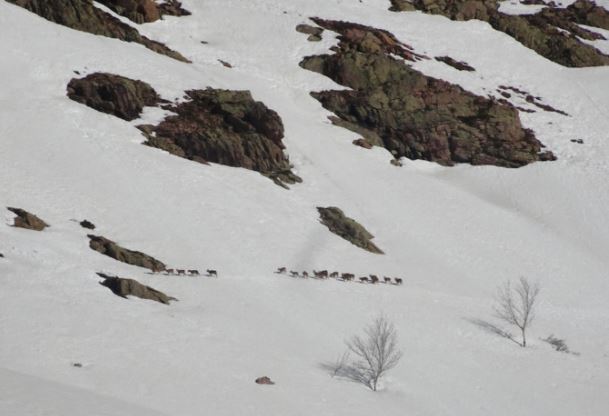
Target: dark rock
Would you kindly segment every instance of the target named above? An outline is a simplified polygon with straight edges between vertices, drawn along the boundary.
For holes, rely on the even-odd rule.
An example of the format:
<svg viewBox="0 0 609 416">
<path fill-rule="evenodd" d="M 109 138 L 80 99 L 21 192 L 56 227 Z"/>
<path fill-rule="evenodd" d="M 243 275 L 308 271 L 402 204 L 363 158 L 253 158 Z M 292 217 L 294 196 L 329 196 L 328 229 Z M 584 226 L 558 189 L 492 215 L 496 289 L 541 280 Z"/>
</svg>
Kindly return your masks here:
<svg viewBox="0 0 609 416">
<path fill-rule="evenodd" d="M 0 253 L 0 258 L 4 258 L 5 257 L 3 253 Z"/>
<path fill-rule="evenodd" d="M 96 228 L 96 226 L 91 222 L 85 219 L 79 223 L 83 228 L 90 229 L 92 230 Z"/>
<path fill-rule="evenodd" d="M 435 60 L 442 62 L 460 71 L 469 71 L 471 72 L 476 70 L 471 66 L 465 62 L 461 61 L 458 61 L 448 56 L 444 56 L 440 57 L 436 57 Z"/>
<path fill-rule="evenodd" d="M 354 220 L 344 215 L 343 211 L 336 207 L 317 207 L 320 217 L 320 221 L 333 233 L 359 247 L 376 254 L 385 254 L 375 244 L 369 241 L 375 237 L 370 233 L 361 225 Z"/>
<path fill-rule="evenodd" d="M 192 14 L 183 8 L 180 2 L 175 0 L 168 0 L 159 5 L 155 0 L 98 0 L 100 3 L 105 5 L 116 13 L 129 19 L 139 24 L 148 22 L 152 22 L 160 19 L 162 15 L 184 16 Z"/>
<path fill-rule="evenodd" d="M 7 209 L 17 215 L 14 220 L 13 227 L 23 228 L 36 231 L 41 231 L 50 225 L 39 218 L 37 216 L 19 208 L 7 207 Z"/>
<path fill-rule="evenodd" d="M 249 91 L 209 89 L 186 91 L 188 101 L 165 108 L 177 114 L 168 117 L 157 126 L 153 127 L 146 144 L 163 149 L 178 156 L 203 163 L 210 162 L 257 171 L 272 179 L 279 184 L 301 182 L 300 178 L 293 173 L 288 159 L 284 152 L 283 137 L 283 124 L 278 114 L 260 102 L 254 101 Z"/>
<path fill-rule="evenodd" d="M 603 39 L 602 35 L 583 28 L 580 24 L 608 29 L 609 25 L 609 12 L 588 0 L 580 0 L 566 8 L 558 8 L 548 7 L 535 14 L 529 15 L 510 15 L 499 12 L 497 0 L 412 0 L 411 4 L 415 9 L 431 14 L 439 14 L 458 21 L 476 19 L 488 22 L 493 28 L 507 34 L 544 57 L 559 64 L 570 67 L 580 67 L 609 65 L 609 57 L 592 46 L 582 42 L 579 38 L 590 40 Z M 396 4 L 401 1 L 391 0 L 392 6 L 390 10 L 396 11 L 409 10 L 399 8 Z"/>
<path fill-rule="evenodd" d="M 105 113 L 112 114 L 125 120 L 133 120 L 139 117 L 144 106 L 155 106 L 160 102 L 160 98 L 151 86 L 141 81 L 131 79 L 116 75 L 103 73 L 94 73 L 83 78 L 71 80 L 67 88 L 67 96 L 73 100 Z"/>
<path fill-rule="evenodd" d="M 225 67 L 229 68 L 233 68 L 232 64 L 229 63 L 225 61 L 218 59 L 219 62 Z"/>
<path fill-rule="evenodd" d="M 94 6 L 92 0 L 5 0 L 11 3 L 16 4 L 48 20 L 73 29 L 107 37 L 119 39 L 128 42 L 136 42 L 153 51 L 184 62 L 190 62 L 177 52 L 170 49 L 162 43 L 151 40 L 143 36 L 134 28 Z"/>
<path fill-rule="evenodd" d="M 116 75 L 103 73 L 95 73 L 81 79 L 73 79 L 68 86 L 68 97 L 103 112 L 113 114 L 126 120 L 133 120 L 139 116 L 144 106 L 159 106 L 176 114 L 166 118 L 158 125 L 143 125 L 137 126 L 147 138 L 146 145 L 159 148 L 181 157 L 206 164 L 210 162 L 258 171 L 282 186 L 302 181 L 293 172 L 282 141 L 284 130 L 279 114 L 253 99 L 249 91 L 237 91 L 213 89 L 186 91 L 185 102 L 173 105 L 161 99 L 151 86 L 145 83 Z"/>
<path fill-rule="evenodd" d="M 172 301 L 176 301 L 177 299 L 169 296 L 155 289 L 140 283 L 133 279 L 123 278 L 107 275 L 103 273 L 98 273 L 98 275 L 105 279 L 100 284 L 108 288 L 116 295 L 125 298 L 128 296 L 133 296 L 162 303 L 168 305 Z"/>
<path fill-rule="evenodd" d="M 256 384 L 267 385 L 272 385 L 276 384 L 269 378 L 270 377 L 264 376 L 256 379 L 255 382 Z"/>
<path fill-rule="evenodd" d="M 140 267 L 147 268 L 154 272 L 164 271 L 167 266 L 158 260 L 150 256 L 138 251 L 133 251 L 122 247 L 110 240 L 103 237 L 89 234 L 88 236 L 90 240 L 90 248 L 112 258 L 121 262 Z"/>
<path fill-rule="evenodd" d="M 523 128 L 518 117 L 518 112 L 512 105 L 472 94 L 457 86 L 444 81 L 425 76 L 391 55 L 397 55 L 411 61 L 424 58 L 386 32 L 351 23 L 312 19 L 319 25 L 340 34 L 335 54 L 307 57 L 300 64 L 304 68 L 321 73 L 352 90 L 315 92 L 311 94 L 327 109 L 335 113 L 343 125 L 361 134 L 374 145 L 375 138 L 397 158 L 422 159 L 445 165 L 464 163 L 510 167 L 519 167 L 535 161 L 555 160 L 551 152 L 542 152 L 543 145 L 536 139 L 532 131 Z M 367 136 L 366 131 L 374 133 Z"/>
</svg>

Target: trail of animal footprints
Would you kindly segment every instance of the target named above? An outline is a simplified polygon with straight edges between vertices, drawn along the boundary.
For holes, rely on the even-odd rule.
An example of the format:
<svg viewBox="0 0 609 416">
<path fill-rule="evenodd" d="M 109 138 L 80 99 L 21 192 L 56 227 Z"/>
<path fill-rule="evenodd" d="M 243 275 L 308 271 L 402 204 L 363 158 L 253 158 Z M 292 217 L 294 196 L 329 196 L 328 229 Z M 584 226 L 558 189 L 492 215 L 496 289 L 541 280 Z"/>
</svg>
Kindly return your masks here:
<svg viewBox="0 0 609 416">
<path fill-rule="evenodd" d="M 199 276 L 202 274 L 198 270 L 194 269 L 174 269 L 170 268 L 158 273 L 166 275 L 177 276 Z M 212 269 L 206 269 L 206 276 L 211 277 L 218 277 L 217 271 Z"/>
<path fill-rule="evenodd" d="M 344 282 L 358 281 L 363 284 L 369 283 L 374 284 L 380 283 L 387 284 L 399 285 L 403 284 L 403 279 L 395 277 L 394 278 L 383 276 L 382 280 L 376 275 L 372 274 L 365 276 L 356 278 L 354 274 L 350 273 L 344 273 L 334 272 L 330 273 L 326 270 L 318 271 L 313 270 L 312 274 L 310 274 L 306 271 L 301 272 L 290 270 L 289 272 L 289 276 L 296 278 L 309 278 L 324 279 L 333 278 Z M 280 267 L 274 272 L 277 274 L 281 274 L 288 275 L 287 267 Z"/>
</svg>

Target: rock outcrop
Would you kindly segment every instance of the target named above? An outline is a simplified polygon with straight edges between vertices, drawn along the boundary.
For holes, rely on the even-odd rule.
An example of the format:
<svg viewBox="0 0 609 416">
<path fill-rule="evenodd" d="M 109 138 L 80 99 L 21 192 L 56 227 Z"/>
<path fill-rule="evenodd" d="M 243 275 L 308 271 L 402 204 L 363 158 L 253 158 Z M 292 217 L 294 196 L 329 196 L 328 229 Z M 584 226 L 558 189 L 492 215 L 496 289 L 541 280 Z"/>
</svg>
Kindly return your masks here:
<svg viewBox="0 0 609 416">
<path fill-rule="evenodd" d="M 249 91 L 234 91 L 209 88 L 205 90 L 194 90 L 185 92 L 189 101 L 165 108 L 177 114 L 168 117 L 157 126 L 152 127 L 148 136 L 148 145 L 160 148 L 182 157 L 203 163 L 210 162 L 237 167 L 241 167 L 259 172 L 280 184 L 300 182 L 300 178 L 292 173 L 290 164 L 284 152 L 285 147 L 282 142 L 284 129 L 281 119 L 275 111 L 269 109 L 262 103 L 254 100 Z"/>
<path fill-rule="evenodd" d="M 166 267 L 164 263 L 144 253 L 127 249 L 104 237 L 89 234 L 88 236 L 90 240 L 90 248 L 114 259 L 124 263 L 149 269 L 154 272 L 164 271 Z"/>
<path fill-rule="evenodd" d="M 108 7 L 116 13 L 129 19 L 138 24 L 156 21 L 164 15 L 185 16 L 191 13 L 182 8 L 181 2 L 174 0 L 168 0 L 160 4 L 153 0 L 96 0 L 100 3 Z"/>
<path fill-rule="evenodd" d="M 300 24 L 296 26 L 296 31 L 305 34 L 309 35 L 307 39 L 314 42 L 322 40 L 323 29 L 319 27 L 312 26 L 307 24 Z"/>
<path fill-rule="evenodd" d="M 419 10 L 431 14 L 439 14 L 458 21 L 476 19 L 488 22 L 495 29 L 501 31 L 512 37 L 522 44 L 548 59 L 568 67 L 583 67 L 609 65 L 609 57 L 592 46 L 582 42 L 580 38 L 587 40 L 604 39 L 602 35 L 583 28 L 578 25 L 586 25 L 605 29 L 609 28 L 609 11 L 588 0 L 578 0 L 566 8 L 547 7 L 533 15 L 510 15 L 499 12 L 498 0 L 413 0 L 409 2 L 402 0 L 391 0 L 390 10 L 401 11 Z"/>
<path fill-rule="evenodd" d="M 375 244 L 370 241 L 375 237 L 356 221 L 346 216 L 343 211 L 336 207 L 317 207 L 320 217 L 320 222 L 326 226 L 333 233 L 348 241 L 356 246 L 376 254 L 385 254 Z"/>
<path fill-rule="evenodd" d="M 11 207 L 7 207 L 8 210 L 12 212 L 16 215 L 13 226 L 15 227 L 27 229 L 37 231 L 41 231 L 48 227 L 49 225 L 38 217 L 36 215 L 32 214 L 25 210 L 18 208 Z"/>
<path fill-rule="evenodd" d="M 174 105 L 162 100 L 153 88 L 144 82 L 106 73 L 95 73 L 82 78 L 72 79 L 67 88 L 68 97 L 78 102 L 105 113 L 112 114 L 125 120 L 133 120 L 139 117 L 144 106 L 159 106 L 174 113 L 156 125 L 142 125 L 138 127 L 147 138 L 146 145 L 162 149 L 177 156 L 202 163 L 210 162 L 257 171 L 284 187 L 302 180 L 293 172 L 283 144 L 284 127 L 280 116 L 261 102 L 254 100 L 249 91 L 239 91 L 211 89 L 187 91 L 183 102 Z"/>
<path fill-rule="evenodd" d="M 335 54 L 307 57 L 301 63 L 301 67 L 321 73 L 352 90 L 313 92 L 313 96 L 327 109 L 335 113 L 340 121 L 335 123 L 361 134 L 371 143 L 385 147 L 397 158 L 422 159 L 436 162 L 443 165 L 462 163 L 508 167 L 519 167 L 535 161 L 555 160 L 552 153 L 542 151 L 543 146 L 535 137 L 533 132 L 522 127 L 517 110 L 512 105 L 472 94 L 453 84 L 426 76 L 405 64 L 403 60 L 413 61 L 424 58 L 386 32 L 352 23 L 312 19 L 322 27 L 339 33 L 339 45 L 333 48 Z M 393 54 L 404 59 L 396 59 Z"/>
<path fill-rule="evenodd" d="M 189 62 L 186 58 L 159 42 L 154 41 L 142 35 L 134 28 L 122 22 L 118 19 L 93 5 L 93 0 L 5 0 L 11 3 L 18 5 L 52 22 L 77 30 L 130 42 L 136 42 L 155 52 L 165 55 L 183 62 Z"/>
<path fill-rule="evenodd" d="M 125 298 L 129 296 L 133 296 L 144 299 L 151 300 L 168 305 L 172 301 L 177 301 L 176 298 L 169 296 L 162 292 L 148 286 L 144 285 L 133 279 L 123 278 L 115 276 L 110 276 L 103 273 L 98 273 L 98 275 L 104 279 L 100 284 L 108 288 L 116 295 Z"/>
<path fill-rule="evenodd" d="M 155 106 L 159 104 L 160 98 L 151 86 L 143 82 L 116 75 L 104 73 L 95 73 L 82 78 L 71 80 L 67 88 L 67 94 L 69 98 L 104 113 L 111 114 L 128 121 L 133 120 L 139 117 L 144 106 Z"/>
</svg>

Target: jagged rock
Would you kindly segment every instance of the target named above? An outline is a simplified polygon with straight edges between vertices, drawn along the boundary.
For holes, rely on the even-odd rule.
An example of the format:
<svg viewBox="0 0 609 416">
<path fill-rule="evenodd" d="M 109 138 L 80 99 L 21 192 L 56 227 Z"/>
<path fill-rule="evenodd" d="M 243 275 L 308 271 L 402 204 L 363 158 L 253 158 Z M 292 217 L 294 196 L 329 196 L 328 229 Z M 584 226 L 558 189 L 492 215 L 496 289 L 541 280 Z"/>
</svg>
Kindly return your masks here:
<svg viewBox="0 0 609 416">
<path fill-rule="evenodd" d="M 468 71 L 472 72 L 476 70 L 471 66 L 465 62 L 461 61 L 458 61 L 448 56 L 442 56 L 440 57 L 436 57 L 435 60 L 442 62 L 460 71 Z"/>
<path fill-rule="evenodd" d="M 116 75 L 103 73 L 94 73 L 83 78 L 71 80 L 67 88 L 67 96 L 73 100 L 105 113 L 112 114 L 125 120 L 133 120 L 139 117 L 144 106 L 155 106 L 160 102 L 160 98 L 151 86 L 143 82 Z"/>
<path fill-rule="evenodd" d="M 447 82 L 426 76 L 390 55 L 398 55 L 407 60 L 413 61 L 422 57 L 384 31 L 350 23 L 313 19 L 321 27 L 339 33 L 339 45 L 334 48 L 335 54 L 307 57 L 300 64 L 304 68 L 324 74 L 336 82 L 352 89 L 348 90 L 313 92 L 313 96 L 327 109 L 335 113 L 342 125 L 360 133 L 373 144 L 377 139 L 397 158 L 423 159 L 446 165 L 469 163 L 476 165 L 494 165 L 506 167 L 519 167 L 535 161 L 555 160 L 551 152 L 542 152 L 543 145 L 536 139 L 532 131 L 523 128 L 516 109 L 509 104 L 475 95 Z M 372 131 L 373 135 L 366 135 L 366 131 Z"/>
<path fill-rule="evenodd" d="M 68 27 L 77 30 L 130 42 L 136 42 L 155 52 L 165 55 L 183 62 L 190 62 L 177 52 L 170 49 L 162 43 L 151 40 L 141 34 L 134 28 L 94 6 L 92 0 L 5 0 L 11 3 L 16 4 L 48 20 Z"/>
<path fill-rule="evenodd" d="M 97 236 L 89 234 L 90 244 L 89 243 L 90 248 L 112 258 L 121 262 L 140 267 L 147 268 L 154 272 L 164 271 L 166 267 L 164 263 L 150 256 L 138 251 L 133 251 L 122 247 L 110 240 L 101 236 Z"/>
<path fill-rule="evenodd" d="M 373 253 L 378 254 L 385 254 L 375 244 L 369 241 L 375 237 L 370 233 L 361 225 L 354 220 L 346 216 L 343 211 L 336 207 L 317 207 L 320 216 L 320 220 L 330 231 L 357 246 Z"/>
<path fill-rule="evenodd" d="M 268 109 L 262 102 L 254 101 L 249 91 L 209 89 L 186 91 L 188 101 L 165 108 L 177 114 L 168 117 L 157 126 L 152 128 L 153 134 L 148 135 L 148 145 L 160 148 L 182 157 L 201 162 L 210 162 L 237 167 L 241 167 L 259 172 L 280 184 L 300 182 L 300 178 L 293 173 L 288 159 L 284 153 L 283 136 L 283 125 L 280 117 L 275 111 Z"/>
<path fill-rule="evenodd" d="M 439 14 L 458 21 L 476 19 L 488 22 L 495 29 L 505 33 L 546 58 L 567 67 L 581 67 L 609 65 L 609 57 L 592 46 L 582 42 L 579 37 L 587 40 L 604 39 L 603 36 L 579 26 L 580 24 L 608 29 L 609 25 L 609 12 L 588 0 L 579 0 L 566 8 L 548 7 L 533 15 L 510 15 L 499 12 L 498 0 L 412 0 L 411 4 L 415 9 L 431 14 Z M 392 4 L 390 10 L 396 11 L 409 10 L 398 7 L 400 0 L 390 0 Z"/>
<path fill-rule="evenodd" d="M 270 377 L 264 376 L 256 379 L 255 382 L 256 384 L 267 385 L 272 385 L 276 384 L 269 378 Z"/>
<path fill-rule="evenodd" d="M 282 186 L 303 181 L 293 173 L 282 142 L 284 130 L 282 121 L 278 114 L 261 103 L 253 99 L 249 91 L 237 91 L 213 89 L 186 91 L 187 101 L 172 105 L 161 99 L 151 86 L 143 82 L 108 73 L 95 73 L 81 79 L 72 79 L 68 85 L 67 91 L 70 98 L 102 112 L 113 114 L 126 120 L 133 120 L 139 116 L 144 106 L 157 106 L 164 103 L 161 107 L 174 113 L 157 125 L 143 125 L 137 126 L 147 138 L 146 145 L 159 148 L 178 156 L 205 164 L 210 162 L 258 171 Z"/>
<path fill-rule="evenodd" d="M 127 18 L 139 24 L 148 22 L 152 22 L 160 19 L 162 15 L 184 16 L 192 14 L 190 12 L 182 8 L 181 2 L 174 0 L 168 0 L 163 3 L 159 4 L 154 0 L 96 0 L 118 14 Z"/>
<path fill-rule="evenodd" d="M 23 228 L 36 231 L 41 231 L 50 225 L 39 218 L 37 216 L 19 208 L 7 207 L 7 209 L 17 215 L 14 220 L 13 227 Z"/>
<path fill-rule="evenodd" d="M 98 275 L 104 279 L 100 284 L 108 288 L 116 295 L 125 298 L 128 296 L 133 296 L 162 303 L 168 305 L 172 301 L 177 301 L 177 299 L 167 295 L 162 292 L 148 286 L 146 286 L 133 279 L 123 278 L 115 276 L 110 276 L 103 273 L 98 273 Z"/>
<path fill-rule="evenodd" d="M 79 223 L 81 227 L 92 230 L 96 228 L 96 226 L 91 222 L 85 219 Z"/>
</svg>

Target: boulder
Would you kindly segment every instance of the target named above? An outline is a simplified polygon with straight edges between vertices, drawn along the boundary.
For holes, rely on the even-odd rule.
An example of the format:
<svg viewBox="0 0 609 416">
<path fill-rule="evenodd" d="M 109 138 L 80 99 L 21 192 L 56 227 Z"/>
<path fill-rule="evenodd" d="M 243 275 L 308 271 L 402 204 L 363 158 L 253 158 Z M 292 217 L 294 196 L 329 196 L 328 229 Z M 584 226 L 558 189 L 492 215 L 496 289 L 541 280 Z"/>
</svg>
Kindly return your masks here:
<svg viewBox="0 0 609 416">
<path fill-rule="evenodd" d="M 343 211 L 336 207 L 317 207 L 320 217 L 320 222 L 328 228 L 333 233 L 355 245 L 372 253 L 379 254 L 385 254 L 375 244 L 370 241 L 375 237 L 361 225 L 353 219 L 346 216 Z"/>
<path fill-rule="evenodd" d="M 121 262 L 132 265 L 149 269 L 154 272 L 164 271 L 166 267 L 164 263 L 144 253 L 127 249 L 108 239 L 100 236 L 89 234 L 88 237 L 90 240 L 89 246 L 92 249 Z"/>
<path fill-rule="evenodd" d="M 139 118 L 144 106 L 155 106 L 160 102 L 160 98 L 151 86 L 139 80 L 133 80 L 122 76 L 104 73 L 94 73 L 82 78 L 71 80 L 67 87 L 67 96 L 73 100 L 105 113 L 114 115 L 128 121 Z"/>
<path fill-rule="evenodd" d="M 467 71 L 472 72 L 476 70 L 471 66 L 465 62 L 461 61 L 458 61 L 448 56 L 443 56 L 439 57 L 436 57 L 435 60 L 442 62 L 460 71 Z"/>
<path fill-rule="evenodd" d="M 129 296 L 133 296 L 144 299 L 151 300 L 168 305 L 171 301 L 175 301 L 178 299 L 167 295 L 162 292 L 148 286 L 144 285 L 133 279 L 126 278 L 122 278 L 115 276 L 110 276 L 103 273 L 98 273 L 98 275 L 104 279 L 100 284 L 108 288 L 116 295 L 125 298 Z"/>
<path fill-rule="evenodd" d="M 505 167 L 519 167 L 537 161 L 554 160 L 553 154 L 543 150 L 543 146 L 531 131 L 523 128 L 516 108 L 509 104 L 473 94 L 456 85 L 424 75 L 405 64 L 404 60 L 416 61 L 424 58 L 386 32 L 352 23 L 313 19 L 320 26 L 339 33 L 339 44 L 334 49 L 335 54 L 306 57 L 300 64 L 304 68 L 321 73 L 351 89 L 315 92 L 311 94 L 337 116 L 332 121 L 361 134 L 371 143 L 381 145 L 390 151 L 396 158 L 423 159 L 449 166 L 458 163 L 469 163 L 475 165 L 493 165 Z M 392 55 L 397 55 L 404 59 L 397 59 Z"/>
<path fill-rule="evenodd" d="M 85 219 L 79 223 L 81 227 L 92 230 L 96 228 L 96 226 L 91 222 Z"/>
<path fill-rule="evenodd" d="M 15 227 L 27 229 L 37 231 L 41 231 L 50 225 L 39 218 L 35 215 L 28 212 L 20 208 L 8 207 L 7 209 L 12 212 L 16 215 L 13 226 Z"/>
</svg>

